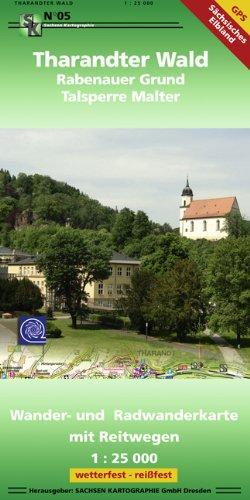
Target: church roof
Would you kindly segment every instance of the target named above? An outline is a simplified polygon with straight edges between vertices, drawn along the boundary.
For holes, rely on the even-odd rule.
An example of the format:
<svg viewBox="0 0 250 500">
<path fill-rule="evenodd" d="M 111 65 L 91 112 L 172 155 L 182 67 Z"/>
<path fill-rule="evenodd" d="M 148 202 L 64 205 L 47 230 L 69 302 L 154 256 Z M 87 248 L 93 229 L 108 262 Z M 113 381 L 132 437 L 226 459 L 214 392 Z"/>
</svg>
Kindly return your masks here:
<svg viewBox="0 0 250 500">
<path fill-rule="evenodd" d="M 225 198 L 221 198 L 198 200 L 193 200 L 184 212 L 183 219 L 194 219 L 201 218 L 218 217 L 222 217 L 230 213 L 232 209 L 235 202 L 237 203 L 235 197 L 227 197 Z"/>
</svg>

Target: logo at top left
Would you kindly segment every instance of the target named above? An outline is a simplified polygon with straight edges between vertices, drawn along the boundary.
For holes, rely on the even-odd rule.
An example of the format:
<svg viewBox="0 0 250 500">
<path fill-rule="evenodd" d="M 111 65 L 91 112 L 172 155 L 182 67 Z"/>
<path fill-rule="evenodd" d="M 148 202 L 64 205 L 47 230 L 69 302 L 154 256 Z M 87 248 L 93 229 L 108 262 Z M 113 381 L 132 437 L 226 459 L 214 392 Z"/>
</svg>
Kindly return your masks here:
<svg viewBox="0 0 250 500">
<path fill-rule="evenodd" d="M 20 17 L 20 28 L 24 28 L 23 29 L 28 36 L 32 36 L 36 37 L 38 36 L 42 36 L 42 24 L 40 19 L 38 15 L 32 14 L 22 14 Z"/>
</svg>

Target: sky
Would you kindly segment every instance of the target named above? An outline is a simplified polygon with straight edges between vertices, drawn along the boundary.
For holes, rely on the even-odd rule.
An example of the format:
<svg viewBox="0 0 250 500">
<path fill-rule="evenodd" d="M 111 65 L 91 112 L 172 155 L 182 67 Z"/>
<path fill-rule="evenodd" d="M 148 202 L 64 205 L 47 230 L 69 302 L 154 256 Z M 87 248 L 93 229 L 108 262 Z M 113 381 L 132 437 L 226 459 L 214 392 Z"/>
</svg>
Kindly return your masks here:
<svg viewBox="0 0 250 500">
<path fill-rule="evenodd" d="M 126 206 L 134 210 L 144 210 L 151 220 L 161 223 L 168 222 L 174 227 L 178 227 L 180 197 L 188 175 L 195 199 L 232 196 L 237 196 L 241 212 L 245 217 L 250 218 L 250 199 L 249 195 L 250 177 L 249 159 L 250 129 L 0 129 L 0 168 L 8 169 L 13 176 L 21 172 L 29 174 L 36 173 L 48 175 L 57 180 L 64 181 L 106 205 L 120 209 Z"/>
</svg>

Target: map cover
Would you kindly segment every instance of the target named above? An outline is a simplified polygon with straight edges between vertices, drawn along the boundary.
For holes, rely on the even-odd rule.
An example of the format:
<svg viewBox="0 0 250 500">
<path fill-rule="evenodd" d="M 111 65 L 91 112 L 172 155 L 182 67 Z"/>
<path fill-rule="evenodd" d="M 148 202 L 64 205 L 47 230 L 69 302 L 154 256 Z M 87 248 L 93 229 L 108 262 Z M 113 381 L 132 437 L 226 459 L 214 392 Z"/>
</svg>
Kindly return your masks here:
<svg viewBox="0 0 250 500">
<path fill-rule="evenodd" d="M 249 437 L 250 319 L 250 283 L 249 130 L 250 6 L 248 0 L 200 0 L 3 0 L 0 27 L 1 44 L 0 213 L 0 417 L 2 461 L 1 500 L 22 494 L 37 498 L 145 498 L 217 498 L 218 493 L 228 500 L 237 494 L 249 499 L 248 448 Z"/>
</svg>

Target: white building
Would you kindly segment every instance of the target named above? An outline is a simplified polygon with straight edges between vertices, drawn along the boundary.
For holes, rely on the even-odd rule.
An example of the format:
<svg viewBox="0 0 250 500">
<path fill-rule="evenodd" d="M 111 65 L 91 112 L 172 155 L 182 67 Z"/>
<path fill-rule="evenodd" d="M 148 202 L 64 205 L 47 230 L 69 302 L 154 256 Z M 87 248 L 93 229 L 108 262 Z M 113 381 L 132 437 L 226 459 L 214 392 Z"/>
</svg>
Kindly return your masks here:
<svg viewBox="0 0 250 500">
<path fill-rule="evenodd" d="M 229 197 L 208 199 L 194 200 L 193 197 L 193 192 L 189 185 L 188 178 L 186 185 L 182 192 L 181 198 L 180 215 L 180 235 L 193 239 L 199 239 L 204 238 L 210 240 L 217 240 L 228 236 L 226 229 L 226 216 L 234 211 L 240 212 L 237 200 L 235 196 Z"/>
</svg>

